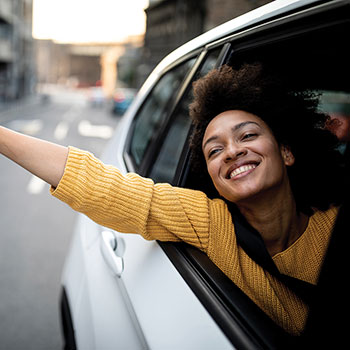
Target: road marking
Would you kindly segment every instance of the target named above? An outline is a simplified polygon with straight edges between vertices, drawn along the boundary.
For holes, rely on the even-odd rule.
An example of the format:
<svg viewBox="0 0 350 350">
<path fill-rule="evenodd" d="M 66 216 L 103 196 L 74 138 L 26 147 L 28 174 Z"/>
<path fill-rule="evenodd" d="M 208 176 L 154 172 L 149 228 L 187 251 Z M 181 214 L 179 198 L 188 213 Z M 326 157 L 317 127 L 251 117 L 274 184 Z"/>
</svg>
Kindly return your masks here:
<svg viewBox="0 0 350 350">
<path fill-rule="evenodd" d="M 74 105 L 68 109 L 62 116 L 62 121 L 58 123 L 58 124 L 55 129 L 54 133 L 54 137 L 58 140 L 60 141 L 66 138 L 67 135 L 69 130 L 69 125 L 77 118 L 81 111 L 81 107 L 79 106 Z"/>
<path fill-rule="evenodd" d="M 43 123 L 42 120 L 37 119 L 31 120 L 24 120 L 16 119 L 18 120 L 13 120 L 8 123 L 7 125 L 10 129 L 33 136 L 39 133 L 43 127 Z"/>
<path fill-rule="evenodd" d="M 63 140 L 67 135 L 69 128 L 69 124 L 65 121 L 61 121 L 56 127 L 54 133 L 54 137 L 58 140 Z"/>
<path fill-rule="evenodd" d="M 40 194 L 44 188 L 46 184 L 43 180 L 39 178 L 34 175 L 33 174 L 27 186 L 27 192 L 31 194 Z"/>
<path fill-rule="evenodd" d="M 88 137 L 95 137 L 107 139 L 111 138 L 113 134 L 113 128 L 107 125 L 92 125 L 89 121 L 85 120 L 81 120 L 78 126 L 78 131 L 80 135 Z"/>
</svg>

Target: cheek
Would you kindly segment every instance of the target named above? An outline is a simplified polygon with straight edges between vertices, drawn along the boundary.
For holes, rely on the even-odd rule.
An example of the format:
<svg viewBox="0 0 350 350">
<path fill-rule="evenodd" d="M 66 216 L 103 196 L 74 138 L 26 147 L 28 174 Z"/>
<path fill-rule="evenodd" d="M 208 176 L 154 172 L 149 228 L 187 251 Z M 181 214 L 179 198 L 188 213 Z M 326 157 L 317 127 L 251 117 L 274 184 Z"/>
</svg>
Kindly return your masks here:
<svg viewBox="0 0 350 350">
<path fill-rule="evenodd" d="M 207 170 L 209 175 L 213 182 L 215 178 L 216 169 L 215 165 L 211 163 L 209 164 L 207 164 Z"/>
<path fill-rule="evenodd" d="M 218 189 L 219 181 L 219 169 L 218 164 L 215 163 L 215 161 L 213 161 L 209 163 L 211 164 L 207 164 L 207 170 L 210 177 L 215 187 Z"/>
<path fill-rule="evenodd" d="M 267 158 L 271 160 L 273 164 L 279 164 L 282 162 L 283 164 L 283 157 L 280 148 L 277 144 L 273 142 L 270 142 L 266 144 L 262 151 L 262 154 L 267 155 Z"/>
<path fill-rule="evenodd" d="M 281 154 L 280 153 L 276 153 L 274 158 L 272 160 L 270 167 L 271 167 L 271 171 L 269 173 L 270 177 L 273 178 L 277 178 L 279 179 L 283 177 L 286 173 L 286 164 Z"/>
</svg>

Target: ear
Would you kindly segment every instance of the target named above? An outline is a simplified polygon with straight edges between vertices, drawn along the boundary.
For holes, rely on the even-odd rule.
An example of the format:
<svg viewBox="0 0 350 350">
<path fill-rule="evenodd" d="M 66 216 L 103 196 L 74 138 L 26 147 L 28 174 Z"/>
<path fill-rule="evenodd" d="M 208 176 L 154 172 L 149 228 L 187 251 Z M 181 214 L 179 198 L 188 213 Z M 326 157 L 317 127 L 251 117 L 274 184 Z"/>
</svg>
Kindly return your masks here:
<svg viewBox="0 0 350 350">
<path fill-rule="evenodd" d="M 291 166 L 294 164 L 295 160 L 295 158 L 292 152 L 291 151 L 290 147 L 285 145 L 281 145 L 280 148 L 281 154 L 283 159 L 286 166 Z"/>
</svg>

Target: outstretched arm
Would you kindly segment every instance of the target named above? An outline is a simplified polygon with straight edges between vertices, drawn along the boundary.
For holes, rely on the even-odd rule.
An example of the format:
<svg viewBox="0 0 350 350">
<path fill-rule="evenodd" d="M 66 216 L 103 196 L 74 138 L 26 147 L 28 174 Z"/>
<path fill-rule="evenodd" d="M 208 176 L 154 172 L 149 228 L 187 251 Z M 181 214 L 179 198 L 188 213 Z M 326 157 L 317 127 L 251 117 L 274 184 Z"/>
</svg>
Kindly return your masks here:
<svg viewBox="0 0 350 350">
<path fill-rule="evenodd" d="M 54 187 L 56 188 L 63 174 L 68 154 L 68 148 L 52 143 L 25 135 L 13 131 L 0 126 L 0 153 L 18 164 Z"/>
</svg>

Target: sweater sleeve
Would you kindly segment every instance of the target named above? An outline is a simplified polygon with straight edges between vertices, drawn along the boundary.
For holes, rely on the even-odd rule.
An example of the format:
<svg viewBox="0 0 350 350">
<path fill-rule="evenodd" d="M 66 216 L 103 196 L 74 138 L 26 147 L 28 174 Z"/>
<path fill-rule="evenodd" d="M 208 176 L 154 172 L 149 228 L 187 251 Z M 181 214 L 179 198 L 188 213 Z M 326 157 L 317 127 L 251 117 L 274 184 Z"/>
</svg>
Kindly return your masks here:
<svg viewBox="0 0 350 350">
<path fill-rule="evenodd" d="M 168 184 L 154 184 L 152 180 L 145 178 L 133 173 L 123 174 L 114 166 L 106 165 L 89 153 L 70 146 L 64 174 L 57 188 L 51 188 L 52 195 L 66 203 L 75 210 L 84 214 L 99 224 L 124 233 L 138 233 L 148 240 L 175 241 L 184 241 L 205 251 L 207 251 L 209 230 L 209 208 L 208 199 L 203 192 L 174 187 Z"/>
</svg>

